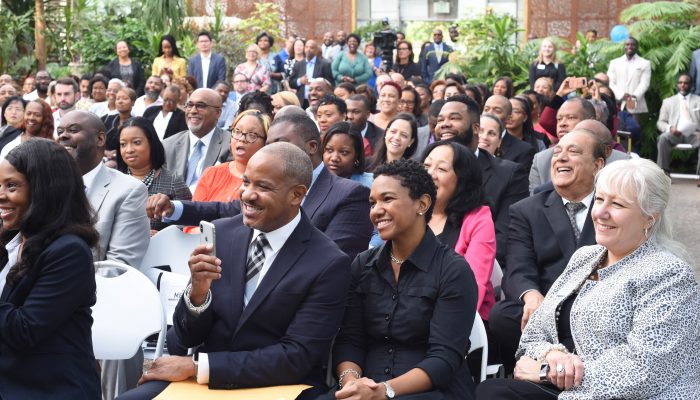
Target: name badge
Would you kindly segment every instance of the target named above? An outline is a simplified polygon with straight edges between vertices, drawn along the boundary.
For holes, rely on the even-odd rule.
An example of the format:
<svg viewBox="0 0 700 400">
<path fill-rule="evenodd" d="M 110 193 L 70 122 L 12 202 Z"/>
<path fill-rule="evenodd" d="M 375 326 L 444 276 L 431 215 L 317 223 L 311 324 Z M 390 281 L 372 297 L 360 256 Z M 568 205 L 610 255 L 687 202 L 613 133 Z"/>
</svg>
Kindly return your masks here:
<svg viewBox="0 0 700 400">
<path fill-rule="evenodd" d="M 543 70 L 545 69 L 545 65 L 543 64 L 538 64 L 537 67 L 538 70 Z"/>
</svg>

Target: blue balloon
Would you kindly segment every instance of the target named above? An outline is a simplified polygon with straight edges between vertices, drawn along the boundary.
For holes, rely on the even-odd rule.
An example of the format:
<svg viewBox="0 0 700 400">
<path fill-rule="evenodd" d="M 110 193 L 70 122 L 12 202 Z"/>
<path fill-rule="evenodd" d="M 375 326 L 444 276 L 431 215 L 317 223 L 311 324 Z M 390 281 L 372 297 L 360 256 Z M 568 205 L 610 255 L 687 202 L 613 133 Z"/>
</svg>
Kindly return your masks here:
<svg viewBox="0 0 700 400">
<path fill-rule="evenodd" d="M 611 30 L 610 35 L 611 41 L 615 43 L 619 43 L 624 41 L 629 38 L 629 33 L 627 29 L 624 25 L 615 25 Z"/>
</svg>

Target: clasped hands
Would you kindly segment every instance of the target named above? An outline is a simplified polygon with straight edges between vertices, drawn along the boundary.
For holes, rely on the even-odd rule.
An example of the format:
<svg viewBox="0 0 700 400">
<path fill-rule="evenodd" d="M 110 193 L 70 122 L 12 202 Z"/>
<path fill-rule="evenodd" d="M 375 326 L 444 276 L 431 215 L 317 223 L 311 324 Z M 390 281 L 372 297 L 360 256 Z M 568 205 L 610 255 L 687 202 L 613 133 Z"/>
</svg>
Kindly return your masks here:
<svg viewBox="0 0 700 400">
<path fill-rule="evenodd" d="M 352 377 L 346 377 L 343 388 L 335 393 L 336 399 L 361 400 L 386 400 L 386 389 L 383 383 L 378 383 L 371 379 L 366 377 L 363 377 L 359 379 Z"/>
<path fill-rule="evenodd" d="M 581 385 L 584 375 L 584 365 L 581 359 L 577 355 L 555 350 L 548 353 L 545 361 L 549 364 L 550 368 L 547 378 L 554 385 L 561 390 L 566 390 Z M 540 383 L 539 373 L 542 363 L 529 357 L 523 356 L 518 361 L 515 366 L 514 375 L 515 379 L 533 381 L 531 382 Z"/>
</svg>

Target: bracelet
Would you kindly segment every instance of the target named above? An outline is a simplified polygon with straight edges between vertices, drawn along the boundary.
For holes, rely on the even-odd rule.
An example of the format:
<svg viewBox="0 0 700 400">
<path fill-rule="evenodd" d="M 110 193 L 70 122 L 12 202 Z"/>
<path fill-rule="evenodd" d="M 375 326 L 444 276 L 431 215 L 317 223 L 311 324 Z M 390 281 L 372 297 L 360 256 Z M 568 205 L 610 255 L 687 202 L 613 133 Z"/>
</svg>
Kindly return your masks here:
<svg viewBox="0 0 700 400">
<path fill-rule="evenodd" d="M 359 378 L 360 380 L 361 376 L 360 373 L 354 369 L 350 368 L 347 369 L 343 371 L 342 371 L 340 375 L 338 380 L 339 388 L 341 388 L 342 390 L 343 382 L 344 378 L 349 374 L 354 374 L 358 380 Z"/>
<path fill-rule="evenodd" d="M 194 306 L 191 302 L 190 296 L 192 285 L 188 283 L 188 285 L 183 293 L 183 299 L 188 309 L 192 312 L 198 315 L 208 308 L 211 302 L 211 291 L 209 290 L 205 299 L 202 305 L 198 306 Z"/>
<path fill-rule="evenodd" d="M 543 351 L 538 355 L 537 360 L 539 362 L 544 362 L 546 359 L 546 357 L 550 352 L 555 351 L 560 351 L 566 354 L 570 354 L 567 348 L 562 344 L 555 344 L 550 346 L 550 347 Z"/>
</svg>

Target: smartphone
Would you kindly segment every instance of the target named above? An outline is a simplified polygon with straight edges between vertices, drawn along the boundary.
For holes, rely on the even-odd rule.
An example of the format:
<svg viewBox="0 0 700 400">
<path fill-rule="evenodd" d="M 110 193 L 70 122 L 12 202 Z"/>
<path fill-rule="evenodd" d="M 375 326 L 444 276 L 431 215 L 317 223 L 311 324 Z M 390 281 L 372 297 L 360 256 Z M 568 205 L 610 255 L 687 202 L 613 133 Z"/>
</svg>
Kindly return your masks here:
<svg viewBox="0 0 700 400">
<path fill-rule="evenodd" d="M 216 239 L 215 226 L 212 222 L 202 221 L 200 223 L 200 244 L 206 244 L 204 245 L 212 244 L 213 248 L 211 255 L 216 256 Z"/>
<path fill-rule="evenodd" d="M 587 83 L 587 78 L 583 77 L 579 78 L 573 78 L 572 88 L 578 89 L 587 87 L 588 81 Z"/>
</svg>

